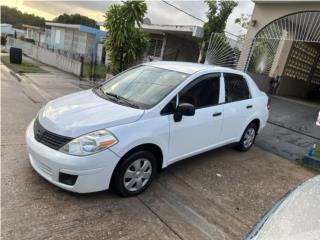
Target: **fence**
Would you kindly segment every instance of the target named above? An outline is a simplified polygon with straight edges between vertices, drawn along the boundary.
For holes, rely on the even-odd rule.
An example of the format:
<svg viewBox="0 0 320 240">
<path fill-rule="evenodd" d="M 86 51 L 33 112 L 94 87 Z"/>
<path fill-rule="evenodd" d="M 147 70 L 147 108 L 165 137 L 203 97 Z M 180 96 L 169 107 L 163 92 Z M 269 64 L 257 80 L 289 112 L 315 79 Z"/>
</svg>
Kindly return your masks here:
<svg viewBox="0 0 320 240">
<path fill-rule="evenodd" d="M 38 60 L 39 61 L 55 67 L 64 71 L 80 76 L 81 74 L 82 63 L 79 61 L 77 61 L 59 54 L 40 47 L 36 46 L 33 47 L 33 52 L 31 57 Z"/>
<path fill-rule="evenodd" d="M 19 39 L 8 37 L 6 45 L 7 51 L 12 47 L 22 48 L 23 53 L 41 62 L 57 68 L 62 70 L 76 75 L 81 77 L 82 71 L 82 62 L 73 59 L 65 56 L 56 52 L 33 44 L 28 42 L 23 41 Z"/>
</svg>

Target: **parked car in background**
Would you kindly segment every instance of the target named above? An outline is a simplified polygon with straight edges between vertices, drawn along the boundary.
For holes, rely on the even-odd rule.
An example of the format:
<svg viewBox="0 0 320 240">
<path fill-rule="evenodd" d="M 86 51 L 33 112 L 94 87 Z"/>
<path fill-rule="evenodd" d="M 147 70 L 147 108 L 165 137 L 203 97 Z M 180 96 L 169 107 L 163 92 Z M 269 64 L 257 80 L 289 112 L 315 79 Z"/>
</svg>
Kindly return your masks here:
<svg viewBox="0 0 320 240">
<path fill-rule="evenodd" d="M 258 132 L 265 126 L 269 112 L 269 104 L 267 95 L 260 91 L 252 79 L 245 73 L 236 70 L 209 65 L 177 62 L 152 62 L 134 67 L 118 75 L 96 88 L 76 93 L 53 100 L 41 109 L 35 120 L 31 122 L 26 133 L 26 138 L 31 164 L 39 174 L 52 183 L 67 190 L 81 193 L 105 190 L 112 186 L 121 196 L 132 196 L 140 193 L 147 188 L 158 171 L 179 160 L 232 143 L 237 143 L 238 150 L 245 151 L 250 149 Z"/>
<path fill-rule="evenodd" d="M 319 217 L 320 215 L 320 177 L 319 175 L 302 184 L 293 191 L 287 193 L 266 213 L 254 227 L 245 238 L 245 240 L 311 240 L 320 239 Z"/>
</svg>

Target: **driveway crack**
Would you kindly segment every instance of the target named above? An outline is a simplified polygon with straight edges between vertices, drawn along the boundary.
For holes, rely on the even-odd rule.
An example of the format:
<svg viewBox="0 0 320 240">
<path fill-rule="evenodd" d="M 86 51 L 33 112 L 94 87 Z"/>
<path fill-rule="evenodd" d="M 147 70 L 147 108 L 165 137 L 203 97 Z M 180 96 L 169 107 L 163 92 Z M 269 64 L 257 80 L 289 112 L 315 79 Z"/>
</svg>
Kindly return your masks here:
<svg viewBox="0 0 320 240">
<path fill-rule="evenodd" d="M 164 219 L 151 208 L 138 196 L 137 195 L 137 199 L 152 213 L 166 226 L 181 240 L 184 240 L 184 238 L 176 231 L 168 224 L 166 223 Z"/>
</svg>

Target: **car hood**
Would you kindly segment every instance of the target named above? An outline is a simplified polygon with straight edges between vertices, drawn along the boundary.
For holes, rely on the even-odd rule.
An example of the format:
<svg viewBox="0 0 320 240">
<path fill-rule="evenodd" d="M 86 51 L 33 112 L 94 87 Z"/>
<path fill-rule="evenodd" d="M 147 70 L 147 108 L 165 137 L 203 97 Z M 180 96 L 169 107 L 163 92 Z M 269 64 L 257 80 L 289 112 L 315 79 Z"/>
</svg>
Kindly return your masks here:
<svg viewBox="0 0 320 240">
<path fill-rule="evenodd" d="M 108 128 L 119 125 L 131 123 L 140 119 L 144 112 L 144 110 L 123 106 L 105 99 L 98 96 L 91 90 L 85 90 L 56 99 L 48 103 L 39 113 L 39 121 L 44 128 L 54 133 L 65 136 L 76 137 L 99 129 Z"/>
</svg>

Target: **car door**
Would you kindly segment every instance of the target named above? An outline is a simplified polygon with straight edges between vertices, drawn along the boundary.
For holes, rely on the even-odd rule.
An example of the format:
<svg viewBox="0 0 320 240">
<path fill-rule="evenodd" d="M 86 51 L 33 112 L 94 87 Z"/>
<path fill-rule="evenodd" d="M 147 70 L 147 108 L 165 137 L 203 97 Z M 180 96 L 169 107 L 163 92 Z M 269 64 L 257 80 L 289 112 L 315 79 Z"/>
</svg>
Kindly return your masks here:
<svg viewBox="0 0 320 240">
<path fill-rule="evenodd" d="M 169 118 L 170 133 L 169 146 L 169 163 L 176 161 L 181 159 L 209 149 L 215 145 L 219 139 L 222 124 L 223 114 L 223 106 L 218 104 L 221 102 L 220 95 L 220 81 L 222 81 L 220 72 L 215 74 L 209 74 L 201 77 L 193 81 L 182 90 L 178 95 L 178 103 L 189 103 L 195 105 L 195 116 L 183 116 L 181 121 L 176 122 L 173 117 L 173 113 Z M 172 103 L 168 103 L 172 106 L 177 102 L 174 98 Z"/>
<path fill-rule="evenodd" d="M 221 142 L 231 142 L 239 139 L 242 135 L 248 121 L 248 120 L 252 114 L 254 106 L 248 86 L 246 79 L 242 75 L 230 73 L 223 73 L 225 93 L 225 104 L 223 104 L 224 118 L 221 135 Z"/>
</svg>

